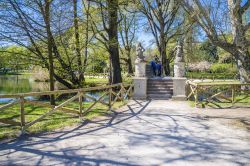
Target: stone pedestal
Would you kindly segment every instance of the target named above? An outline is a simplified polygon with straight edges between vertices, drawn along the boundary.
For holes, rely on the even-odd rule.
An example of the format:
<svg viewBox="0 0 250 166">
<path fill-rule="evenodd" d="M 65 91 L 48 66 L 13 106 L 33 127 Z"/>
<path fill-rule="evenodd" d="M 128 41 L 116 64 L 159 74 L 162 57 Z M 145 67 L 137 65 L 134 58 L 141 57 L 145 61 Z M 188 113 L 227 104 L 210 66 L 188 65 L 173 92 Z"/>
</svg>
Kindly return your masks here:
<svg viewBox="0 0 250 166">
<path fill-rule="evenodd" d="M 174 77 L 180 78 L 178 77 L 184 77 L 185 75 L 185 63 L 183 62 L 175 62 L 174 65 Z"/>
<path fill-rule="evenodd" d="M 145 77 L 135 77 L 133 78 L 134 84 L 134 90 L 133 99 L 145 100 L 147 97 L 147 78 Z"/>
<path fill-rule="evenodd" d="M 175 100 L 182 100 L 180 101 L 186 100 L 186 94 L 185 90 L 186 82 L 187 79 L 184 77 L 176 77 L 172 78 L 173 80 L 173 94 L 172 99 Z"/>
<path fill-rule="evenodd" d="M 145 77 L 146 75 L 146 63 L 144 62 L 136 62 L 135 65 L 135 77 Z"/>
</svg>

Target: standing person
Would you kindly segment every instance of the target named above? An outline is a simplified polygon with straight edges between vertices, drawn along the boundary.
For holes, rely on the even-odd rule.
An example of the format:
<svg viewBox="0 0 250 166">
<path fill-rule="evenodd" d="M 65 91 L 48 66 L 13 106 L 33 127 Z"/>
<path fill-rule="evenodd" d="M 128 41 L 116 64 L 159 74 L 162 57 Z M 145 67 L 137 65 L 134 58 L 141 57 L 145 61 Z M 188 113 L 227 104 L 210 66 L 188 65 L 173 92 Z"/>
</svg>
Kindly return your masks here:
<svg viewBox="0 0 250 166">
<path fill-rule="evenodd" d="M 156 67 L 157 65 L 155 61 L 153 59 L 150 63 L 151 67 L 152 72 L 153 70 L 153 75 L 156 76 Z"/>
<path fill-rule="evenodd" d="M 158 63 L 159 63 L 159 58 L 156 54 L 154 57 L 155 62 Z"/>
<path fill-rule="evenodd" d="M 161 74 L 161 70 L 162 66 L 160 61 L 159 63 L 156 64 L 157 76 L 159 76 L 160 78 Z"/>
</svg>

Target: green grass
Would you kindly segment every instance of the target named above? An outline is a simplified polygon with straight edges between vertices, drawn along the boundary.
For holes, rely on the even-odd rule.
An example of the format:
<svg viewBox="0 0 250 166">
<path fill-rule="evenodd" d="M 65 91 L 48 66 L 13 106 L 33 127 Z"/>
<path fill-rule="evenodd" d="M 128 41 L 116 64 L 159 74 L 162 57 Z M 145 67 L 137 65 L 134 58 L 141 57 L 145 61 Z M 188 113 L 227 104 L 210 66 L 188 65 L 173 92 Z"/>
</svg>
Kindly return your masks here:
<svg viewBox="0 0 250 166">
<path fill-rule="evenodd" d="M 60 129 L 65 127 L 79 124 L 81 122 L 78 116 L 73 114 L 64 113 L 59 110 L 55 112 L 49 116 L 46 117 L 41 121 L 27 128 L 27 132 L 30 133 L 36 133 L 53 131 L 57 129 Z M 32 121 L 36 119 L 51 109 L 43 107 L 26 104 L 25 105 L 25 117 L 26 123 Z M 0 124 L 0 139 L 7 138 L 16 137 L 20 131 L 20 127 L 16 126 L 6 125 Z M 6 118 L 14 120 L 18 122 L 20 122 L 20 109 L 19 105 L 14 105 L 16 106 L 11 107 L 0 112 L 0 119 L 2 118 Z M 98 116 L 106 115 L 111 113 L 112 112 L 108 112 L 108 107 L 104 105 L 98 104 L 97 104 L 94 108 L 83 117 L 86 119 L 92 119 Z M 65 107 L 73 109 L 78 109 L 78 103 L 76 102 L 72 102 Z M 116 102 L 113 107 L 113 109 L 116 109 L 120 107 L 126 103 L 127 102 Z M 93 102 L 84 102 L 84 108 L 88 108 L 92 103 Z"/>
<path fill-rule="evenodd" d="M 217 73 L 201 72 L 187 72 L 186 76 L 187 78 L 198 79 L 235 79 L 235 75 L 237 74 L 233 73 Z"/>
<path fill-rule="evenodd" d="M 238 102 L 234 103 L 233 107 L 234 106 L 241 107 L 243 108 L 246 107 L 250 107 L 250 97 L 246 98 L 246 99 L 243 99 L 243 98 L 245 97 L 241 95 L 242 96 L 238 96 L 234 99 L 237 100 L 242 99 L 242 100 Z M 214 101 L 215 104 L 219 105 L 219 107 L 213 104 L 212 103 L 208 103 L 206 106 L 207 108 L 207 106 L 212 108 L 217 107 L 215 108 L 220 108 L 220 107 L 223 108 L 231 107 L 232 105 L 232 103 L 230 102 L 216 102 Z M 190 100 L 188 102 L 191 107 L 195 107 L 195 102 Z M 200 104 L 198 105 L 202 106 L 200 105 L 205 104 L 205 100 L 204 102 L 200 102 Z"/>
<path fill-rule="evenodd" d="M 216 81 L 206 82 L 207 81 L 203 82 L 198 82 L 195 84 L 200 85 L 229 85 L 236 84 L 240 84 L 240 81 L 236 80 L 230 80 L 222 81 L 214 80 Z"/>
<path fill-rule="evenodd" d="M 83 86 L 88 87 L 93 87 L 98 86 L 107 85 L 109 82 L 108 78 L 91 78 L 87 77 L 86 79 L 85 77 L 85 85 Z M 124 78 L 123 79 L 123 83 L 132 83 L 132 78 L 128 77 Z"/>
</svg>

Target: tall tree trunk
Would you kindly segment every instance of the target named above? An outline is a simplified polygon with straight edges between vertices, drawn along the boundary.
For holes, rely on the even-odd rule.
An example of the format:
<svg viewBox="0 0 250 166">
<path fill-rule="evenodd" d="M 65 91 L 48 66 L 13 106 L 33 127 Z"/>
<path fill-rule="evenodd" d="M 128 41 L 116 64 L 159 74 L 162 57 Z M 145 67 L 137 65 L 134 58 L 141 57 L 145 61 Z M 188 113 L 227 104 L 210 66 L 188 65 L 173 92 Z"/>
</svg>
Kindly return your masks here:
<svg viewBox="0 0 250 166">
<path fill-rule="evenodd" d="M 232 53 L 235 58 L 237 61 L 237 66 L 239 71 L 240 77 L 241 82 L 250 82 L 250 55 L 248 49 L 248 43 L 245 34 L 246 33 L 244 27 L 242 20 L 242 14 L 240 11 L 240 1 L 228 0 L 229 12 L 231 20 L 233 42 L 236 46 L 235 52 Z"/>
<path fill-rule="evenodd" d="M 109 48 L 109 53 L 111 58 L 112 70 L 112 84 L 121 83 L 122 81 L 121 71 L 119 53 L 118 32 L 118 0 L 109 0 L 107 1 L 108 11 L 108 17 L 109 27 L 108 31 L 109 43 L 108 42 Z"/>
<path fill-rule="evenodd" d="M 132 61 L 130 57 L 128 59 L 128 74 L 133 74 L 133 70 Z"/>
<path fill-rule="evenodd" d="M 237 67 L 239 71 L 240 79 L 241 82 L 244 83 L 249 83 L 250 81 L 250 55 L 248 51 L 244 52 L 242 51 L 241 53 L 239 50 L 239 52 L 235 54 L 237 55 L 232 55 L 237 58 Z"/>
<path fill-rule="evenodd" d="M 53 50 L 52 45 L 52 36 L 50 28 L 50 0 L 46 0 L 45 3 L 45 21 L 44 19 L 46 26 L 47 38 L 48 46 L 48 50 L 49 66 L 49 70 L 50 86 L 50 91 L 54 91 L 54 70 L 53 59 L 52 48 Z M 54 95 L 51 95 L 50 97 L 50 101 L 51 105 L 55 105 L 55 99 Z"/>
<path fill-rule="evenodd" d="M 90 15 L 89 11 L 90 9 L 90 1 L 85 2 L 88 4 L 87 5 L 87 7 L 85 7 L 86 23 L 85 36 L 84 50 L 84 54 L 83 69 L 83 81 L 85 81 L 84 74 L 86 70 L 88 57 L 88 52 L 89 36 L 89 23 L 90 19 L 89 21 Z M 82 1 L 83 2 L 84 4 L 84 1 Z"/>
<path fill-rule="evenodd" d="M 159 50 L 161 58 L 162 68 L 162 75 L 169 76 L 170 74 L 170 66 L 169 62 L 170 63 L 168 59 L 167 60 L 166 51 L 166 41 L 164 31 L 162 28 L 160 35 L 160 46 Z"/>
<path fill-rule="evenodd" d="M 130 51 L 131 48 L 127 49 L 126 50 L 127 57 L 127 61 L 128 65 L 127 63 L 128 67 L 127 65 L 128 70 L 128 74 L 133 74 L 133 69 L 131 55 L 131 49 Z"/>
<path fill-rule="evenodd" d="M 78 75 L 79 73 L 78 82 L 78 87 L 82 87 L 83 83 L 83 72 L 81 53 L 80 49 L 80 45 L 79 28 L 77 10 L 77 0 L 73 0 L 74 12 L 74 22 L 75 38 L 75 43 L 77 59 L 78 69 Z"/>
</svg>

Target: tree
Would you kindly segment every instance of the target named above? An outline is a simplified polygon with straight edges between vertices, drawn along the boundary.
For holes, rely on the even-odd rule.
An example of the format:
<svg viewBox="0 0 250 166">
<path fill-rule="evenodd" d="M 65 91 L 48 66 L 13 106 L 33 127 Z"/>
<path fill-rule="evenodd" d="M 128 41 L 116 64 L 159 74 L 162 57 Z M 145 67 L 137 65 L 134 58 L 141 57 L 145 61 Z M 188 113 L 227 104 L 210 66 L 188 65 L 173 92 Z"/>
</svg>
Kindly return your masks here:
<svg viewBox="0 0 250 166">
<path fill-rule="evenodd" d="M 16 44 L 25 48 L 31 53 L 27 55 L 30 59 L 30 62 L 35 65 L 39 65 L 51 71 L 51 60 L 53 60 L 54 68 L 53 77 L 59 82 L 69 88 L 81 87 L 83 84 L 83 76 L 87 63 L 87 53 L 83 59 L 81 52 L 86 48 L 91 39 L 87 38 L 85 41 L 85 35 L 89 33 L 80 33 L 86 30 L 84 16 L 81 15 L 82 19 L 78 16 L 77 4 L 72 1 L 66 1 L 54 0 L 50 1 L 42 0 L 20 1 L 14 0 L 2 0 L 0 5 L 1 15 L 1 21 L 0 38 L 10 44 Z M 50 19 L 45 18 L 48 16 L 45 12 L 46 3 L 49 3 L 49 13 Z M 52 57 L 50 52 L 51 48 L 52 46 Z M 84 63 L 78 63 L 82 61 Z"/>
<path fill-rule="evenodd" d="M 205 4 L 202 5 L 201 1 L 196 0 L 189 1 L 185 0 L 181 1 L 183 6 L 192 19 L 197 22 L 202 29 L 203 29 L 207 36 L 214 45 L 219 47 L 230 53 L 234 57 L 237 62 L 237 67 L 239 71 L 240 77 L 241 82 L 250 82 L 250 55 L 248 49 L 250 45 L 250 40 L 246 37 L 246 33 L 250 28 L 250 22 L 243 22 L 243 17 L 246 12 L 250 7 L 250 1 L 245 2 L 241 0 L 227 0 L 227 3 L 222 2 L 218 1 L 216 6 L 212 6 L 214 3 L 210 3 L 211 5 Z M 222 17 L 229 17 L 229 21 L 224 24 L 230 24 L 232 37 L 232 41 L 228 40 L 223 32 L 226 29 L 221 29 L 220 25 L 222 21 L 220 16 L 219 16 L 222 12 L 221 8 L 225 8 L 226 4 L 226 11 Z"/>
<path fill-rule="evenodd" d="M 125 57 L 121 58 L 125 63 L 127 67 L 128 71 L 129 74 L 133 74 L 132 57 L 132 50 L 136 37 L 136 32 L 138 28 L 136 14 L 134 13 L 129 13 L 125 11 L 120 11 L 120 18 L 122 18 L 119 25 L 119 32 L 121 40 L 121 51 L 122 55 L 125 55 Z"/>
<path fill-rule="evenodd" d="M 54 91 L 54 67 L 53 54 L 52 50 L 53 48 L 52 43 L 53 45 L 53 39 L 51 29 L 51 24 L 50 26 L 51 20 L 51 15 L 50 17 L 51 10 L 50 12 L 51 1 L 49 0 L 45 0 L 44 9 L 42 5 L 40 5 L 41 9 L 45 24 L 46 28 L 47 36 L 47 41 L 49 63 L 49 67 L 50 87 L 50 91 Z M 55 96 L 53 95 L 50 96 L 50 101 L 51 105 L 55 105 Z"/>
<path fill-rule="evenodd" d="M 217 47 L 214 45 L 209 41 L 206 41 L 202 43 L 200 47 L 200 50 L 204 51 L 205 56 L 207 61 L 214 62 L 218 61 L 219 58 L 217 52 Z"/>
<path fill-rule="evenodd" d="M 82 87 L 82 83 L 84 79 L 83 70 L 82 58 L 81 53 L 80 44 L 79 29 L 78 12 L 78 0 L 73 0 L 73 6 L 74 10 L 73 8 L 74 14 L 74 30 L 75 44 L 75 48 L 77 57 L 78 69 L 79 80 L 78 83 L 79 83 L 78 86 L 81 87 Z"/>
<path fill-rule="evenodd" d="M 104 0 L 106 1 L 98 0 L 92 1 L 93 8 L 96 8 L 96 12 L 91 14 L 90 16 L 92 21 L 91 20 L 91 25 L 92 31 L 96 34 L 95 38 L 103 44 L 106 49 L 109 53 L 110 59 L 110 84 L 114 84 L 122 82 L 121 70 L 120 63 L 119 51 L 118 30 L 118 22 L 119 24 L 118 15 L 118 9 L 119 7 L 118 0 Z M 99 18 L 99 20 L 94 18 Z"/>
<path fill-rule="evenodd" d="M 170 39 L 175 36 L 178 31 L 178 27 L 180 26 L 181 20 L 176 20 L 176 17 L 180 6 L 178 1 L 174 0 L 137 0 L 137 4 L 139 11 L 143 13 L 146 17 L 148 21 L 149 26 L 153 35 L 161 57 L 162 67 L 163 65 L 163 71 L 167 76 L 170 75 L 170 60 L 171 59 L 167 58 L 166 51 L 167 44 Z"/>
</svg>

